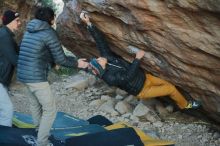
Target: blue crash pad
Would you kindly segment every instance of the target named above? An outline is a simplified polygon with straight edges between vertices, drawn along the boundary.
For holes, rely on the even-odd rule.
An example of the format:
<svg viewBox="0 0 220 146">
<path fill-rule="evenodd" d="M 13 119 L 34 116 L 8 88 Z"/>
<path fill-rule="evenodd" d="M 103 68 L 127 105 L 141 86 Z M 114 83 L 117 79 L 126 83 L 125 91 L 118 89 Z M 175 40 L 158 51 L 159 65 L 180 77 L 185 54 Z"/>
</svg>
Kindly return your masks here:
<svg viewBox="0 0 220 146">
<path fill-rule="evenodd" d="M 67 114 L 63 112 L 57 112 L 56 118 L 53 124 L 52 129 L 65 129 L 71 127 L 76 127 L 84 125 L 89 125 L 89 122 L 85 120 L 80 119 L 73 116 Z M 14 112 L 13 123 L 16 127 L 21 128 L 34 128 L 33 120 L 31 115 L 27 114 L 20 113 L 18 112 Z"/>
<path fill-rule="evenodd" d="M 63 141 L 64 141 L 68 138 L 72 137 L 76 137 L 89 134 L 100 132 L 107 131 L 106 129 L 101 126 L 93 124 L 89 124 L 91 125 L 84 125 L 79 127 L 75 127 L 64 129 L 57 129 L 51 130 L 51 134 L 57 139 Z"/>
</svg>

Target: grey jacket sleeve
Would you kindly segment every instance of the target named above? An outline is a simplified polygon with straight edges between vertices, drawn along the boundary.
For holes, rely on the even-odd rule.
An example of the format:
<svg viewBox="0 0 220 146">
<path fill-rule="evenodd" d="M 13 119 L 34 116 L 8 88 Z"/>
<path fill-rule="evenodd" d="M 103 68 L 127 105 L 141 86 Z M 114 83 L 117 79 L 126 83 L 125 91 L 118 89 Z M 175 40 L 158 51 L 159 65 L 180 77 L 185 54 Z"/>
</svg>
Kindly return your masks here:
<svg viewBox="0 0 220 146">
<path fill-rule="evenodd" d="M 51 32 L 46 38 L 46 42 L 45 40 L 46 45 L 49 49 L 52 55 L 53 59 L 55 63 L 66 67 L 77 67 L 78 64 L 76 59 L 73 57 L 68 57 L 65 55 L 61 45 L 60 41 L 59 41 L 55 31 L 53 30 L 51 30 Z"/>
<path fill-rule="evenodd" d="M 0 43 L 1 47 L 0 46 L 1 50 L 0 48 L 0 54 L 1 54 L 6 57 L 9 61 L 9 62 L 15 66 L 17 66 L 17 61 L 18 57 L 17 55 L 15 46 L 12 44 L 14 44 L 13 40 L 9 39 L 11 38 L 6 37 L 4 38 L 0 38 L 1 39 Z"/>
</svg>

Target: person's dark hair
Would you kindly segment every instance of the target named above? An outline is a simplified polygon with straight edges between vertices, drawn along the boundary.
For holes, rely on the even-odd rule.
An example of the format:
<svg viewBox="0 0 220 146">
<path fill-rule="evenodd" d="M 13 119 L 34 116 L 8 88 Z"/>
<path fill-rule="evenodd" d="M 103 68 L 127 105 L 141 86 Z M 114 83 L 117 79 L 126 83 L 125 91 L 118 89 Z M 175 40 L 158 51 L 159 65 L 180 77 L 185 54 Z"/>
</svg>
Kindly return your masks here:
<svg viewBox="0 0 220 146">
<path fill-rule="evenodd" d="M 38 8 L 35 14 L 35 18 L 40 20 L 48 22 L 51 26 L 52 24 L 51 23 L 52 19 L 53 21 L 55 16 L 54 10 L 49 7 L 40 7 L 42 8 Z"/>
</svg>

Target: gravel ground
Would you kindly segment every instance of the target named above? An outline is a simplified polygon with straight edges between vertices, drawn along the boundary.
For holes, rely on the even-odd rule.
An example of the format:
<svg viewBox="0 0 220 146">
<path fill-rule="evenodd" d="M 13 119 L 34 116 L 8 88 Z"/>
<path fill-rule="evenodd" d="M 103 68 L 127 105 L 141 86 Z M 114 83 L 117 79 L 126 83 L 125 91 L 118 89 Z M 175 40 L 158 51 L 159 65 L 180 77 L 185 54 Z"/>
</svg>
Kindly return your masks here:
<svg viewBox="0 0 220 146">
<path fill-rule="evenodd" d="M 87 119 L 96 115 L 102 115 L 108 118 L 113 122 L 121 121 L 125 121 L 132 125 L 137 127 L 141 129 L 147 133 L 153 136 L 161 139 L 172 140 L 176 142 L 176 146 L 220 146 L 220 135 L 218 131 L 212 130 L 210 123 L 202 122 L 202 121 L 181 113 L 179 112 L 175 112 L 168 115 L 163 121 L 149 122 L 150 121 L 134 120 L 130 114 L 120 115 L 115 115 L 113 116 L 107 112 L 101 111 L 98 107 L 90 106 L 91 102 L 98 99 L 103 95 L 111 94 L 114 90 L 102 82 L 97 82 L 94 86 L 90 86 L 87 88 L 81 91 L 71 88 L 65 89 L 66 85 L 70 83 L 72 79 L 72 75 L 68 77 L 60 77 L 52 82 L 51 85 L 53 93 L 56 98 L 58 109 L 59 110 L 83 119 Z M 28 94 L 27 90 L 25 86 L 21 84 L 16 83 L 11 86 L 10 93 L 16 111 L 27 113 L 30 113 L 29 109 Z"/>
</svg>

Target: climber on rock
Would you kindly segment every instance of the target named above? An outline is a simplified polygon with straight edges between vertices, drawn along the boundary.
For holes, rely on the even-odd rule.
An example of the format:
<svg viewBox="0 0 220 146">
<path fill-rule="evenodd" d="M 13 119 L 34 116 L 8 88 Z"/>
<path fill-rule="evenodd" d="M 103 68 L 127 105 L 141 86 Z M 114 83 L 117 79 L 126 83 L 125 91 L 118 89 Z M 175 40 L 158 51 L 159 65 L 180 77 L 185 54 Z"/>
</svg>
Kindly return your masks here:
<svg viewBox="0 0 220 146">
<path fill-rule="evenodd" d="M 106 40 L 105 39 L 103 34 L 91 23 L 87 13 L 83 12 L 79 15 L 82 21 L 87 24 L 87 28 L 90 33 L 96 42 L 97 48 L 101 55 L 101 57 L 92 59 L 89 63 L 87 69 L 93 74 L 104 80 L 107 84 L 111 86 L 115 86 L 131 94 L 136 96 L 140 99 L 146 99 L 163 96 L 170 96 L 176 103 L 180 109 L 195 109 L 201 106 L 200 105 L 199 102 L 193 99 L 188 102 L 185 97 L 177 90 L 175 86 L 168 82 L 164 80 L 154 76 L 148 73 L 146 74 L 140 67 L 140 60 L 145 56 L 145 51 L 141 50 L 138 51 L 135 58 L 132 63 L 128 62 L 121 57 L 117 55 L 110 49 Z"/>
</svg>

